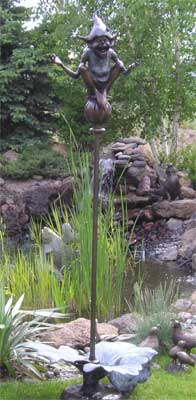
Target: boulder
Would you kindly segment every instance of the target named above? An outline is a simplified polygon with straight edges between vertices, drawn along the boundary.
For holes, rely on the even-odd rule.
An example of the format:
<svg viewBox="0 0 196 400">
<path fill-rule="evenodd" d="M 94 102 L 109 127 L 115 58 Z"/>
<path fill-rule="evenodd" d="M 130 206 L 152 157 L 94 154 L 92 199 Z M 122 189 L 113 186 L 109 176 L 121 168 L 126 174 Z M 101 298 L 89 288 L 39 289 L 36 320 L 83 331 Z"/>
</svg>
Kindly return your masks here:
<svg viewBox="0 0 196 400">
<path fill-rule="evenodd" d="M 177 259 L 178 255 L 178 251 L 176 246 L 169 246 L 165 249 L 164 249 L 163 253 L 161 255 L 161 260 L 164 261 L 175 261 Z"/>
<path fill-rule="evenodd" d="M 26 211 L 25 205 L 21 196 L 19 195 L 12 195 L 12 197 L 7 197 L 5 193 L 4 192 L 4 198 L 2 193 L 1 195 L 0 210 L 0 216 L 1 216 L 6 227 L 6 232 L 8 236 L 14 236 L 20 233 L 29 220 L 29 217 Z"/>
<path fill-rule="evenodd" d="M 127 144 L 136 143 L 137 145 L 144 144 L 147 142 L 143 139 L 139 137 L 129 136 L 131 137 L 121 139 L 121 142 Z"/>
<path fill-rule="evenodd" d="M 41 340 L 45 342 L 50 342 L 50 345 L 59 348 L 61 345 L 68 346 L 79 349 L 83 349 L 90 344 L 90 320 L 84 318 L 80 318 L 75 320 L 68 323 L 62 324 L 58 324 L 56 327 L 58 328 L 54 331 L 52 331 L 42 335 Z M 97 331 L 99 336 L 118 336 L 118 329 L 110 323 L 97 323 Z"/>
<path fill-rule="evenodd" d="M 185 257 L 191 255 L 189 254 L 193 254 L 194 250 L 196 250 L 196 228 L 192 228 L 184 232 L 184 233 L 181 237 L 182 245 L 180 249 L 179 248 L 178 253 L 181 257 Z"/>
<path fill-rule="evenodd" d="M 185 199 L 183 200 L 177 200 L 170 202 L 168 200 L 160 201 L 162 202 L 157 202 L 153 204 L 153 209 L 156 216 L 160 218 L 172 218 L 170 217 L 182 219 L 184 220 L 190 218 L 195 211 L 196 213 L 196 199 Z"/>
<path fill-rule="evenodd" d="M 194 272 L 195 274 L 196 272 L 196 251 L 192 256 L 192 269 Z"/>
<path fill-rule="evenodd" d="M 177 231 L 182 229 L 183 225 L 183 221 L 179 219 L 174 218 L 170 218 L 167 222 L 168 229 L 172 231 Z"/>
<path fill-rule="evenodd" d="M 149 161 L 151 161 L 149 162 L 153 164 L 155 163 L 155 159 L 152 152 L 151 148 L 149 144 L 142 144 L 144 145 L 139 145 L 139 149 L 142 154 L 145 155 L 146 159 Z"/>
<path fill-rule="evenodd" d="M 186 312 L 190 309 L 192 302 L 191 304 L 191 300 L 187 299 L 185 299 L 181 298 L 183 299 L 178 299 L 175 304 L 174 304 L 172 308 L 177 312 Z"/>
<path fill-rule="evenodd" d="M 7 233 L 10 237 L 16 235 L 22 231 L 29 220 L 31 216 L 39 216 L 48 212 L 50 204 L 55 200 L 60 198 L 65 204 L 70 204 L 73 196 L 73 177 L 68 177 L 66 178 L 57 180 L 53 179 L 45 179 L 39 180 L 35 179 L 21 180 L 16 180 L 6 179 L 4 184 L 1 189 L 0 198 L 0 213 L 6 226 Z"/>
<path fill-rule="evenodd" d="M 191 294 L 190 299 L 192 303 L 196 304 L 196 290 Z"/>
<path fill-rule="evenodd" d="M 123 315 L 108 322 L 111 326 L 112 325 L 118 329 L 119 334 L 133 333 L 137 331 L 136 330 L 138 319 L 139 318 L 136 314 L 130 313 L 126 313 L 128 314 L 123 314 Z"/>
<path fill-rule="evenodd" d="M 137 187 L 139 184 L 144 173 L 143 169 L 129 164 L 129 168 L 127 170 L 125 174 L 125 177 L 127 181 L 127 183 L 133 185 Z"/>
<path fill-rule="evenodd" d="M 193 199 L 196 197 L 196 193 L 195 190 L 189 187 L 185 186 L 181 186 L 181 194 L 182 198 Z"/>
<path fill-rule="evenodd" d="M 122 200 L 126 203 L 127 203 L 128 208 L 132 208 L 143 207 L 149 204 L 150 200 L 149 197 L 145 196 L 138 196 L 132 192 L 133 193 L 128 193 L 127 195 L 122 198 L 124 199 L 119 198 L 115 198 L 114 200 L 114 204 L 117 206 L 122 204 Z"/>
</svg>

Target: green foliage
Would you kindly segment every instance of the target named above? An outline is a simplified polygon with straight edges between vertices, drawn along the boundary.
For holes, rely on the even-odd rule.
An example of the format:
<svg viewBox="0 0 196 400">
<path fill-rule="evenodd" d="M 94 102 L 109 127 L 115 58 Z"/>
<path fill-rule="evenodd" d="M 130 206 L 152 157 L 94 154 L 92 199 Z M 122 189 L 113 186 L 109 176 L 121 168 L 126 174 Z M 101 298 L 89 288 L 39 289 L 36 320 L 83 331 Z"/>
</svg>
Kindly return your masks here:
<svg viewBox="0 0 196 400">
<path fill-rule="evenodd" d="M 74 209 L 70 211 L 70 223 L 75 233 L 76 239 L 74 246 L 74 250 L 77 255 L 72 261 L 70 271 L 64 270 L 64 276 L 63 280 L 64 292 L 69 305 L 80 315 L 90 312 L 90 298 L 91 294 L 90 290 L 91 286 L 92 242 L 92 195 L 90 187 L 89 166 L 88 157 L 80 158 L 80 165 L 78 169 L 83 172 L 79 180 L 75 174 L 75 186 L 74 201 L 75 205 Z M 97 315 L 101 318 L 110 318 L 120 313 L 122 306 L 122 294 L 124 273 L 129 266 L 127 258 L 128 247 L 128 243 L 123 234 L 120 227 L 114 228 L 113 221 L 114 211 L 111 198 L 109 202 L 107 210 L 103 216 L 100 203 L 98 221 L 98 233 L 99 239 L 98 243 L 97 256 Z M 67 209 L 62 207 L 58 210 L 53 209 L 53 215 L 46 223 L 49 227 L 61 236 L 61 221 L 67 221 L 68 217 Z M 77 172 L 72 165 L 71 169 Z"/>
<path fill-rule="evenodd" d="M 195 69 L 195 17 L 196 8 L 194 0 L 150 0 L 131 0 L 109 1 L 101 0 L 97 9 L 97 2 L 93 0 L 72 2 L 62 2 L 50 1 L 51 12 L 44 0 L 40 0 L 39 12 L 45 17 L 45 28 L 48 34 L 47 39 L 43 45 L 59 56 L 71 68 L 76 69 L 80 61 L 82 50 L 81 41 L 75 37 L 78 33 L 84 35 L 89 32 L 92 22 L 92 14 L 96 10 L 112 30 L 119 33 L 115 46 L 117 53 L 126 65 L 136 60 L 140 61 L 138 66 L 130 75 L 125 77 L 121 76 L 115 83 L 109 96 L 113 109 L 113 115 L 107 126 L 107 134 L 104 140 L 109 141 L 120 135 L 125 136 L 133 132 L 142 132 L 142 135 L 150 139 L 160 133 L 163 119 L 167 119 L 169 134 L 172 128 L 174 118 L 178 113 L 180 121 L 193 118 L 195 111 L 196 87 L 193 73 Z M 55 92 L 61 98 L 63 105 L 63 111 L 74 130 L 79 141 L 87 140 L 87 126 L 83 120 L 84 92 L 82 82 L 74 82 L 54 66 L 56 72 L 54 86 Z M 61 121 L 61 131 L 65 132 L 66 128 Z"/>
<path fill-rule="evenodd" d="M 57 106 L 53 92 L 51 89 L 51 79 L 49 75 L 50 68 L 47 56 L 38 47 L 36 40 L 30 32 L 24 30 L 24 24 L 29 18 L 30 10 L 18 5 L 13 1 L 5 2 L 0 5 L 1 29 L 1 54 L 0 77 L 1 115 L 1 133 L 4 138 L 10 135 L 19 135 L 25 133 L 33 132 L 34 135 L 39 134 L 50 133 L 54 128 L 55 114 Z"/>
<path fill-rule="evenodd" d="M 171 306 L 177 299 L 179 295 L 178 287 L 172 279 L 169 283 L 165 282 L 160 284 L 156 289 L 152 290 L 146 288 L 142 289 L 143 283 L 142 281 L 140 284 L 137 281 L 134 286 L 134 306 L 129 305 L 130 309 L 138 313 L 142 317 L 138 320 L 137 327 L 137 340 L 139 344 L 147 335 L 150 330 L 153 326 L 161 325 L 160 333 L 159 337 L 163 345 L 167 347 L 172 344 L 171 339 L 171 319 L 176 317 L 171 310 Z"/>
<path fill-rule="evenodd" d="M 28 144 L 24 143 L 24 149 L 17 160 L 14 161 L 4 162 L 1 167 L 1 176 L 6 177 L 18 179 L 26 179 L 31 177 L 34 175 L 41 175 L 45 177 L 54 177 L 65 176 L 69 174 L 68 166 L 65 157 L 55 151 L 48 145 L 42 144 L 34 141 Z M 4 157 L 1 157 L 2 162 Z"/>
<path fill-rule="evenodd" d="M 8 293 L 17 297 L 26 292 L 24 307 L 62 307 L 78 313 L 78 315 L 89 314 L 90 308 L 90 302 L 92 242 L 92 194 L 90 189 L 89 164 L 86 154 L 84 160 L 80 157 L 78 170 L 73 162 L 70 168 L 77 174 L 80 169 L 80 179 L 75 174 L 75 209 L 67 210 L 66 206 L 54 207 L 49 217 L 44 219 L 44 223 L 54 230 L 58 235 L 62 236 L 61 226 L 63 222 L 68 222 L 68 217 L 76 238 L 72 248 L 74 256 L 69 263 L 69 269 L 66 264 L 61 271 L 61 279 L 55 274 L 52 257 L 47 261 L 43 256 L 40 231 L 41 226 L 33 225 L 33 229 L 35 241 L 35 246 L 28 252 L 21 251 L 9 253 L 2 244 L 2 256 L 0 260 L 0 271 L 4 278 Z M 114 211 L 111 198 L 107 212 L 103 215 L 100 203 L 99 212 L 99 232 L 97 278 L 97 314 L 100 319 L 110 318 L 120 313 L 122 306 L 122 300 L 123 280 L 125 272 L 130 266 L 127 259 L 128 243 L 122 232 L 125 227 L 114 227 L 113 220 Z"/>
<path fill-rule="evenodd" d="M 187 172 L 189 178 L 195 187 L 196 185 L 196 144 L 190 144 L 178 152 L 177 157 L 177 165 L 180 170 L 183 170 Z"/>
<path fill-rule="evenodd" d="M 6 304 L 4 288 L 1 282 L 0 295 L 0 374 L 6 371 L 11 374 L 14 374 L 17 370 L 26 374 L 24 375 L 36 376 L 37 378 L 41 378 L 40 374 L 33 364 L 33 351 L 27 351 L 24 346 L 24 342 L 30 338 L 33 339 L 44 330 L 48 329 L 50 325 L 44 322 L 43 321 L 48 317 L 59 317 L 59 313 L 54 313 L 53 310 L 47 311 L 42 310 L 40 311 L 22 311 L 21 307 L 24 297 L 24 293 L 14 305 L 12 297 L 10 297 Z"/>
</svg>

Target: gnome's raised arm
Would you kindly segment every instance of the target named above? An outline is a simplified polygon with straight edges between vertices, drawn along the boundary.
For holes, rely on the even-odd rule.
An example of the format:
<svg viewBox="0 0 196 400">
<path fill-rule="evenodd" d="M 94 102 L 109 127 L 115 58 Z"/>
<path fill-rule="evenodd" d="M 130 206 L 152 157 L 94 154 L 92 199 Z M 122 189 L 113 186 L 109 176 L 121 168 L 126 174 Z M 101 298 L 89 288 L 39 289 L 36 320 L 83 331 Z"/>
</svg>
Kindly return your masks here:
<svg viewBox="0 0 196 400">
<path fill-rule="evenodd" d="M 66 73 L 71 77 L 75 79 L 79 78 L 80 74 L 79 68 L 76 72 L 75 72 L 71 70 L 71 69 L 64 65 L 62 61 L 61 61 L 59 57 L 54 54 L 51 57 L 52 62 L 61 67 L 62 67 L 65 72 Z"/>
</svg>

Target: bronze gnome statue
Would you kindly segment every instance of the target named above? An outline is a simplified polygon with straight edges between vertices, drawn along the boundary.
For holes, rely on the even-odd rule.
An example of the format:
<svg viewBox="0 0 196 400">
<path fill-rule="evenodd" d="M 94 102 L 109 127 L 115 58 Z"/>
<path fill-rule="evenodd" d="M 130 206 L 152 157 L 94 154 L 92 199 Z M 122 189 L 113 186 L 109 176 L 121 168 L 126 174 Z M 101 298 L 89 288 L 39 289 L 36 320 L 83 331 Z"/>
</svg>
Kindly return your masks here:
<svg viewBox="0 0 196 400">
<path fill-rule="evenodd" d="M 82 58 L 77 71 L 75 72 L 63 64 L 61 60 L 56 55 L 52 55 L 52 61 L 56 64 L 62 67 L 65 72 L 71 77 L 75 79 L 79 78 L 81 76 L 87 89 L 88 100 L 85 106 L 85 118 L 89 121 L 97 125 L 100 125 L 107 120 L 111 112 L 111 106 L 107 100 L 107 95 L 113 83 L 121 73 L 128 74 L 138 63 L 134 63 L 130 64 L 127 69 L 125 67 L 123 63 L 112 48 L 116 35 L 112 35 L 110 31 L 99 17 L 94 13 L 93 19 L 94 23 L 90 33 L 87 37 L 79 36 L 80 39 L 84 40 L 87 46 L 82 56 Z"/>
</svg>

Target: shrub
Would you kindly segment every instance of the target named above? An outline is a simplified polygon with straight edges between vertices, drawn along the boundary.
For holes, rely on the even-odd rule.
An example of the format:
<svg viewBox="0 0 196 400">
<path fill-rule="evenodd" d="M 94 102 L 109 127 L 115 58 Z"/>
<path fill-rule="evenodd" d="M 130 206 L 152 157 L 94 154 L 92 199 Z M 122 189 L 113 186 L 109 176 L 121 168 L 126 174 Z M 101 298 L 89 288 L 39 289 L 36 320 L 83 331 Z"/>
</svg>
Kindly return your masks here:
<svg viewBox="0 0 196 400">
<path fill-rule="evenodd" d="M 47 145 L 36 145 L 32 144 L 24 149 L 17 160 L 11 162 L 5 163 L 1 165 L 1 176 L 6 177 L 18 179 L 26 179 L 31 177 L 34 175 L 41 175 L 45 177 L 51 177 L 64 176 L 68 175 L 68 170 L 67 163 L 64 157 L 56 152 Z"/>
</svg>

